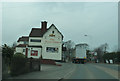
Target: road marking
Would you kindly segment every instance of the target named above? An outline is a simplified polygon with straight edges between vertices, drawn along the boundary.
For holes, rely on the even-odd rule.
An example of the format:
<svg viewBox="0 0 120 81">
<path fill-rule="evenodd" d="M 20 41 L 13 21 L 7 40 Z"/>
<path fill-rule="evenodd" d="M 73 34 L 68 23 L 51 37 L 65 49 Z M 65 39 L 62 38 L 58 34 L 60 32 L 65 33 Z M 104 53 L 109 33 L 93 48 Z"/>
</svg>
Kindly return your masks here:
<svg viewBox="0 0 120 81">
<path fill-rule="evenodd" d="M 81 64 L 80 67 L 83 68 L 84 68 L 85 72 L 88 72 L 86 74 L 89 76 L 86 78 L 83 79 L 94 79 L 95 78 L 95 74 L 94 76 L 91 70 L 90 72 L 90 70 L 85 64 Z M 74 63 L 74 66 L 71 71 L 68 72 L 64 77 L 64 79 L 69 79 L 72 75 L 74 71 L 75 73 L 75 70 L 79 70 L 75 67 L 77 67 Z M 82 77 L 81 76 L 81 78 L 82 78 Z"/>
<path fill-rule="evenodd" d="M 69 79 L 69 78 L 73 73 L 76 69 L 76 65 L 74 63 L 74 66 L 71 71 L 67 73 L 64 77 L 64 79 Z"/>
<path fill-rule="evenodd" d="M 85 74 L 89 75 L 88 78 L 85 79 L 94 79 L 95 78 L 95 74 L 94 76 L 92 71 L 89 71 L 91 70 L 87 67 L 89 66 L 84 66 L 85 69 L 87 73 Z"/>
</svg>

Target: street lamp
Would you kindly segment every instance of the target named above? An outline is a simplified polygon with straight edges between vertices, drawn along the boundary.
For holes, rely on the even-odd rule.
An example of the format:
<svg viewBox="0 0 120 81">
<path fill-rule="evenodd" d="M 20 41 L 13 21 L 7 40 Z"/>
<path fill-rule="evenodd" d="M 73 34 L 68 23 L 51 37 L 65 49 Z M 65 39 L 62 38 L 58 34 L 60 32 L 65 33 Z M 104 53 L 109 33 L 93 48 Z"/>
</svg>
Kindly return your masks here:
<svg viewBox="0 0 120 81">
<path fill-rule="evenodd" d="M 84 36 L 87 37 L 88 37 L 90 42 L 89 42 L 89 45 L 91 46 L 91 50 L 94 47 L 92 46 L 93 43 L 92 43 L 94 41 L 92 40 L 93 39 L 91 35 L 87 35 L 86 33 Z M 90 44 L 91 44 L 91 45 Z"/>
<path fill-rule="evenodd" d="M 83 35 L 86 36 L 88 35 Z"/>
<path fill-rule="evenodd" d="M 88 45 L 89 45 L 89 50 L 90 50 L 94 49 L 92 47 L 92 36 L 88 35 L 85 34 L 84 36 L 89 38 L 89 42 L 90 41 Z M 92 56 L 93 58 L 92 51 L 90 55 L 91 60 L 92 62 Z M 91 48 L 90 49 L 90 47 L 91 47 Z"/>
</svg>

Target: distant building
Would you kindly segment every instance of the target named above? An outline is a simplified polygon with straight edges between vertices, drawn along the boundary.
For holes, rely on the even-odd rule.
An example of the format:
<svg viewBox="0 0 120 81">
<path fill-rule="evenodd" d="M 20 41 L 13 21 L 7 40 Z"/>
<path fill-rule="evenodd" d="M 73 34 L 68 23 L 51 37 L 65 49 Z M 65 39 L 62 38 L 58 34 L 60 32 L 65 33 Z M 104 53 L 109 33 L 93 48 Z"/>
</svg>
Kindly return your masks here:
<svg viewBox="0 0 120 81">
<path fill-rule="evenodd" d="M 43 57 L 41 58 L 46 59 L 61 60 L 62 58 L 62 44 L 63 36 L 59 30 L 58 30 L 54 24 L 52 24 L 48 29 L 47 27 L 47 23 L 48 22 L 45 21 L 41 22 L 41 28 L 32 28 L 31 32 L 30 32 L 29 36 L 23 36 L 18 39 L 15 53 L 18 52 L 22 53 L 28 57 L 28 58 L 32 57 L 33 58 L 38 58 Z"/>
</svg>

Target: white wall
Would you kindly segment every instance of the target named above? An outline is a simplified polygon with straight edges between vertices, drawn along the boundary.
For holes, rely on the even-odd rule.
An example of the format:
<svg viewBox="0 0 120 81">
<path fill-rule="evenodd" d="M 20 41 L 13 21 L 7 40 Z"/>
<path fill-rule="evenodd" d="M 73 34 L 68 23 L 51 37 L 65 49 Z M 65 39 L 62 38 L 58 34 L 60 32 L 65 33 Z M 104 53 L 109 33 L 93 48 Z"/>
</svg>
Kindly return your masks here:
<svg viewBox="0 0 120 81">
<path fill-rule="evenodd" d="M 23 49 L 27 49 L 24 47 L 16 47 L 15 53 L 21 53 L 25 55 L 25 52 L 23 52 Z"/>
<path fill-rule="evenodd" d="M 62 37 L 60 33 L 53 27 L 52 26 L 50 30 L 49 28 L 49 31 L 44 34 L 43 40 L 44 40 L 43 44 L 42 53 L 43 59 L 48 59 L 61 60 L 62 58 Z M 47 52 L 46 49 L 46 47 L 57 47 L 58 48 L 58 52 L 56 53 Z M 54 33 L 55 37 L 51 37 L 48 35 L 52 34 L 52 31 L 54 31 Z"/>
<path fill-rule="evenodd" d="M 23 44 L 25 43 L 22 41 L 16 43 L 18 44 L 16 45 Z"/>
<path fill-rule="evenodd" d="M 41 48 L 35 48 L 35 47 L 31 49 L 31 48 L 32 47 L 28 48 L 28 58 L 32 57 L 33 58 L 40 58 L 41 54 Z M 37 50 L 38 52 L 38 56 L 31 56 L 31 50 Z"/>
<path fill-rule="evenodd" d="M 47 40 L 55 39 L 53 40 L 56 41 L 62 42 L 62 37 L 60 33 L 56 30 L 54 26 L 52 26 L 51 29 L 50 29 L 45 33 L 43 38 Z M 54 33 L 55 37 L 51 37 L 48 35 L 52 34 L 52 31 L 54 31 Z"/>
<path fill-rule="evenodd" d="M 21 41 L 17 42 L 17 45 L 22 44 L 28 44 L 28 42 L 24 43 L 24 41 Z"/>
<path fill-rule="evenodd" d="M 41 55 L 41 48 L 31 48 L 33 49 L 29 48 L 28 49 L 28 58 L 32 57 L 33 58 L 39 58 Z M 24 51 L 22 50 L 27 48 L 20 47 L 16 47 L 16 52 L 14 53 L 21 53 L 25 55 L 25 52 L 22 52 Z M 31 50 L 38 50 L 38 56 L 31 56 Z"/>
<path fill-rule="evenodd" d="M 62 46 L 61 44 L 57 44 L 51 43 L 49 44 L 45 44 L 42 49 L 42 53 L 43 59 L 48 59 L 61 60 L 62 56 L 62 48 L 61 50 Z M 58 52 L 53 52 L 55 53 L 49 52 L 46 51 L 46 47 L 54 47 L 58 48 Z"/>
</svg>

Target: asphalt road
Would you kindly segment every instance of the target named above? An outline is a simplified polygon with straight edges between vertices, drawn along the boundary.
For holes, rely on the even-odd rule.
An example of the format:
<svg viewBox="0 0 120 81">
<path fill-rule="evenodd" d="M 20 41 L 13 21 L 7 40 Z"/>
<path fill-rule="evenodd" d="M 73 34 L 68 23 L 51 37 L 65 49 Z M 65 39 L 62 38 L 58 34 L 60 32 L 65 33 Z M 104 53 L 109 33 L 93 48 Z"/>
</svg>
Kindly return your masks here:
<svg viewBox="0 0 120 81">
<path fill-rule="evenodd" d="M 76 69 L 75 70 L 70 77 L 67 77 L 67 79 L 118 79 L 118 66 L 116 65 L 100 64 L 76 64 Z"/>
<path fill-rule="evenodd" d="M 91 63 L 81 64 L 65 63 L 58 63 L 63 65 L 62 66 L 48 65 L 42 65 L 42 70 L 40 71 L 33 72 L 25 74 L 15 77 L 10 77 L 10 79 L 62 79 L 60 78 L 67 79 L 118 79 L 118 65 L 114 64 L 99 64 Z"/>
</svg>

